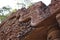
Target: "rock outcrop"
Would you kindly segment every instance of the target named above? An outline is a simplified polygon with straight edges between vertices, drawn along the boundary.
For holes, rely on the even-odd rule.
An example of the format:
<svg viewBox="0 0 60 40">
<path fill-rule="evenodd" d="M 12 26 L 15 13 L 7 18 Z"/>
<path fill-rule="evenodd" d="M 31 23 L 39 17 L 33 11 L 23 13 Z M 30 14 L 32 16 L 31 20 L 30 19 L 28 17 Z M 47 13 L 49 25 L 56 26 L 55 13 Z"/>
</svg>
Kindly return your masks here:
<svg viewBox="0 0 60 40">
<path fill-rule="evenodd" d="M 0 40 L 60 40 L 60 13 L 59 15 L 60 11 L 60 1 L 58 0 L 52 0 L 50 5 L 48 6 L 47 6 L 43 3 L 41 1 L 34 4 L 28 8 L 26 9 L 27 8 L 22 8 L 17 11 L 14 13 L 13 13 L 4 20 L 0 25 Z"/>
</svg>

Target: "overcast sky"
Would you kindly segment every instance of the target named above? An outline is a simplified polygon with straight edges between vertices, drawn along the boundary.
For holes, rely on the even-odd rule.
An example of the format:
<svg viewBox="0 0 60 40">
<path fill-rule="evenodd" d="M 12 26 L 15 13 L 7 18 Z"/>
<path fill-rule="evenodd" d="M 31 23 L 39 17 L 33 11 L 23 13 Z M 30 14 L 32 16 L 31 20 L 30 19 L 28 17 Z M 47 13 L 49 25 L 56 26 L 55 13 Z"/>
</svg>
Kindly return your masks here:
<svg viewBox="0 0 60 40">
<path fill-rule="evenodd" d="M 16 3 L 18 2 L 23 3 L 23 0 L 0 0 L 0 8 L 4 6 L 7 6 L 8 5 L 13 8 L 17 8 Z M 51 1 L 52 0 L 30 0 L 34 3 L 40 1 L 44 2 L 46 5 L 49 5 Z"/>
</svg>

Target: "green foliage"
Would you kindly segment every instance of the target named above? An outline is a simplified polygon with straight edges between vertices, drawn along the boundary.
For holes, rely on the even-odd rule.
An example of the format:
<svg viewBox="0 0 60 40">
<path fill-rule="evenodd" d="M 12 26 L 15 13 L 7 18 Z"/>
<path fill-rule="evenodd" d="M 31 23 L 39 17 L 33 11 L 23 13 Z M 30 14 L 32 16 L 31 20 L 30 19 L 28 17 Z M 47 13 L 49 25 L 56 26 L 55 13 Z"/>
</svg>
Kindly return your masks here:
<svg viewBox="0 0 60 40">
<path fill-rule="evenodd" d="M 0 13 L 3 15 L 4 15 L 3 10 L 4 9 L 0 9 Z"/>
<path fill-rule="evenodd" d="M 2 15 L 4 16 L 0 15 L 0 22 L 1 22 L 8 16 L 6 16 Z"/>
<path fill-rule="evenodd" d="M 4 6 L 3 8 L 2 6 L 3 11 L 9 11 L 9 13 L 11 8 L 9 7 Z"/>
<path fill-rule="evenodd" d="M 12 13 L 17 11 L 17 9 L 13 9 L 12 12 Z"/>
<path fill-rule="evenodd" d="M 8 11 L 10 13 L 10 9 L 11 9 L 10 7 L 6 7 L 6 6 L 3 7 L 0 9 L 0 13 L 2 13 L 0 14 L 0 22 L 3 21 L 7 17 L 7 15 L 4 15 L 5 11 L 7 12 Z M 1 15 L 2 14 L 2 15 Z"/>
<path fill-rule="evenodd" d="M 22 7 L 26 7 L 27 6 L 23 3 L 17 3 L 18 6 L 22 5 Z"/>
<path fill-rule="evenodd" d="M 31 0 L 23 0 L 23 2 L 21 3 L 19 1 L 17 2 L 18 9 L 20 7 L 22 8 L 25 7 L 25 8 L 31 6 L 33 3 L 31 2 Z M 22 5 L 20 6 L 20 5 Z M 22 7 L 21 6 L 22 6 Z"/>
<path fill-rule="evenodd" d="M 4 20 L 5 18 L 13 12 L 16 12 L 18 10 L 16 8 L 12 10 L 12 12 L 11 11 L 12 8 L 8 5 L 9 6 L 5 6 L 0 9 L 0 13 L 3 15 L 0 15 L 0 22 Z M 31 0 L 24 0 L 24 3 L 21 3 L 17 2 L 17 6 L 20 7 L 22 6 L 22 8 L 25 7 L 27 7 L 28 4 L 28 7 L 32 5 L 32 4 Z M 7 12 L 8 11 L 9 13 L 5 15 L 4 16 L 5 12 Z"/>
</svg>

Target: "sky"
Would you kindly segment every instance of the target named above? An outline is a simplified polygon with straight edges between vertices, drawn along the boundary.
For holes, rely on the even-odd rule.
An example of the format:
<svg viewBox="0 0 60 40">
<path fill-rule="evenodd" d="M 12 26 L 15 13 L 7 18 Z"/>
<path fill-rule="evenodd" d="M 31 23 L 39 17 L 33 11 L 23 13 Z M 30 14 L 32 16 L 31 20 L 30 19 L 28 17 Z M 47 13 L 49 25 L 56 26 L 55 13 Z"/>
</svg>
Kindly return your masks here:
<svg viewBox="0 0 60 40">
<path fill-rule="evenodd" d="M 24 3 L 24 0 L 0 0 L 0 8 L 4 7 L 5 6 L 9 6 L 13 9 L 19 9 L 17 5 L 17 2 L 22 3 Z M 32 3 L 35 3 L 41 1 L 47 5 L 49 5 L 51 2 L 51 0 L 31 0 Z M 8 12 L 5 13 L 4 11 L 4 15 L 8 14 Z M 28 5 L 29 5 L 30 2 L 29 2 L 27 3 L 25 4 Z M 21 8 L 23 6 L 18 6 Z M 1 16 L 1 12 L 0 14 Z"/>
<path fill-rule="evenodd" d="M 17 8 L 17 3 L 16 5 L 17 2 L 22 3 L 25 1 L 23 0 L 0 0 L 0 8 L 2 8 L 4 6 L 8 6 L 8 5 L 14 9 L 15 8 Z M 49 5 L 51 1 L 52 0 L 32 0 L 30 1 L 34 3 L 40 1 L 41 1 L 47 5 Z"/>
<path fill-rule="evenodd" d="M 17 3 L 17 2 L 20 3 L 24 3 L 24 1 L 25 0 L 0 0 L 0 9 L 5 6 L 8 6 L 12 8 L 11 10 L 16 9 L 18 9 L 22 7 L 22 5 L 18 6 Z M 29 0 L 33 3 L 35 3 L 41 1 L 47 5 L 49 5 L 51 2 L 51 0 Z M 25 3 L 27 6 L 25 7 L 28 7 L 30 3 L 30 2 L 27 3 L 26 1 Z M 4 12 L 4 15 L 8 14 L 8 12 Z M 0 14 L 1 16 L 1 12 Z"/>
</svg>

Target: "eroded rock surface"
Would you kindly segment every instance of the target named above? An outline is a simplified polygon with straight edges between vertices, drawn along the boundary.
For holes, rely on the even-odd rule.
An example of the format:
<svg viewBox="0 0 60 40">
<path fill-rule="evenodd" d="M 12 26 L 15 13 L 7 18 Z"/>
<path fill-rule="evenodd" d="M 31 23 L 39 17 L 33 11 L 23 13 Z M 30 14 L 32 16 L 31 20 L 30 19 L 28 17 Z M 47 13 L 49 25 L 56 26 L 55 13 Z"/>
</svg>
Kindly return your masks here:
<svg viewBox="0 0 60 40">
<path fill-rule="evenodd" d="M 41 1 L 34 4 L 33 5 L 26 9 L 27 8 L 22 8 L 17 11 L 18 12 L 13 13 L 4 20 L 0 25 L 0 40 L 60 40 L 60 26 L 59 28 L 60 22 L 60 15 L 58 15 L 60 12 L 60 1 L 58 0 L 52 0 L 51 4 L 48 6 L 47 6 L 43 3 Z"/>
</svg>

